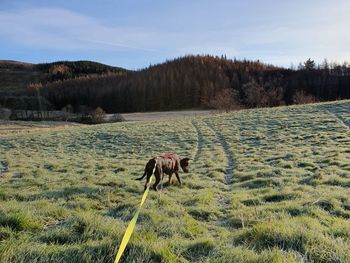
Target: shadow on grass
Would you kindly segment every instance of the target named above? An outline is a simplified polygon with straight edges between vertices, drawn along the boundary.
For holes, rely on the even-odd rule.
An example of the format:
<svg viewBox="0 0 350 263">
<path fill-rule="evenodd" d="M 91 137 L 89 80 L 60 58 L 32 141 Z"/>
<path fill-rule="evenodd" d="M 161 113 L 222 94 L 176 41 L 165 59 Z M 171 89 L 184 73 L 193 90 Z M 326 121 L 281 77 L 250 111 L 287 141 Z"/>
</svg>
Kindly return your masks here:
<svg viewBox="0 0 350 263">
<path fill-rule="evenodd" d="M 133 216 L 136 208 L 131 204 L 123 203 L 125 204 L 120 204 L 115 207 L 109 209 L 106 215 L 114 218 L 118 218 L 124 221 L 130 221 Z"/>
<path fill-rule="evenodd" d="M 91 197 L 95 194 L 98 193 L 99 189 L 98 188 L 90 187 L 67 187 L 61 190 L 49 191 L 45 191 L 39 194 L 32 195 L 27 197 L 27 200 L 49 199 L 57 199 L 62 198 L 67 199 L 75 195 L 85 194 L 87 197 Z"/>
<path fill-rule="evenodd" d="M 186 249 L 183 254 L 184 257 L 190 261 L 197 261 L 201 258 L 207 257 L 212 253 L 214 252 L 215 246 L 212 240 L 203 240 L 201 241 L 196 241 L 192 244 L 189 245 Z"/>
<path fill-rule="evenodd" d="M 263 198 L 265 202 L 281 202 L 287 200 L 292 200 L 297 198 L 301 196 L 295 193 L 282 193 L 280 194 L 276 194 L 264 196 L 264 198 Z"/>
<path fill-rule="evenodd" d="M 248 189 L 262 188 L 272 186 L 280 186 L 280 181 L 274 179 L 268 178 L 259 178 L 247 181 L 246 181 L 240 184 L 241 187 L 250 188 Z"/>
<path fill-rule="evenodd" d="M 205 221 L 216 220 L 218 215 L 215 211 L 212 211 L 200 208 L 196 208 L 198 209 L 191 209 L 188 213 L 195 219 L 201 221 Z"/>
<path fill-rule="evenodd" d="M 40 223 L 36 222 L 33 218 L 26 214 L 21 212 L 22 211 L 12 211 L 14 212 L 10 212 L 4 213 L 5 212 L 0 212 L 0 226 L 7 227 L 15 231 L 21 231 L 25 230 L 30 231 L 34 231 L 38 230 L 42 227 Z"/>
</svg>

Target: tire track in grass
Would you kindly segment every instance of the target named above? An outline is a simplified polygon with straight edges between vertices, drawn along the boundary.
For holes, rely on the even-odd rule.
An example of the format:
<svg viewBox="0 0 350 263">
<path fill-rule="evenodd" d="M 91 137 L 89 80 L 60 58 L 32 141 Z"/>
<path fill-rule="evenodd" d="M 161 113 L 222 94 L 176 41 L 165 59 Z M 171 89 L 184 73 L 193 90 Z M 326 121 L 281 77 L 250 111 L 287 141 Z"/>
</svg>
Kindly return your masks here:
<svg viewBox="0 0 350 263">
<path fill-rule="evenodd" d="M 212 124 L 207 121 L 204 121 L 208 127 L 212 130 L 219 142 L 221 146 L 222 147 L 227 160 L 227 167 L 225 173 L 225 183 L 228 185 L 233 183 L 233 174 L 235 167 L 235 162 L 233 157 L 229 150 L 229 147 L 224 137 L 219 130 L 212 125 Z"/>
<path fill-rule="evenodd" d="M 208 121 L 204 121 L 204 122 L 214 135 L 216 139 L 215 141 L 220 144 L 221 147 L 227 161 L 227 165 L 224 180 L 225 184 L 225 188 L 221 190 L 222 191 L 217 193 L 216 198 L 217 206 L 220 208 L 221 214 L 217 219 L 215 223 L 218 227 L 225 229 L 230 228 L 231 230 L 230 212 L 232 208 L 232 199 L 230 198 L 231 186 L 234 182 L 233 177 L 234 170 L 236 166 L 235 161 L 229 149 L 229 146 L 224 136 L 216 126 Z"/>
<path fill-rule="evenodd" d="M 203 135 L 199 128 L 197 124 L 193 119 L 191 122 L 191 123 L 196 131 L 198 141 L 197 143 L 197 147 L 195 155 L 193 160 L 195 161 L 193 162 L 197 162 L 202 151 L 204 141 L 203 139 Z"/>
<path fill-rule="evenodd" d="M 226 159 L 229 166 L 225 167 L 223 171 L 225 174 L 224 180 L 219 183 L 211 178 L 209 184 L 214 190 L 211 192 L 214 194 L 211 200 L 211 206 L 215 207 L 215 213 L 209 209 L 204 211 L 204 214 L 207 213 L 213 217 L 211 218 L 203 219 L 199 219 L 194 216 L 194 219 L 201 221 L 206 224 L 210 228 L 226 229 L 228 225 L 228 213 L 231 208 L 231 200 L 229 196 L 231 180 L 231 175 L 233 171 L 234 164 L 232 156 L 228 158 L 228 151 L 225 151 L 223 145 L 227 146 L 226 142 L 223 144 L 223 136 L 219 137 L 217 132 L 212 125 L 209 124 L 205 121 L 201 119 L 199 120 L 192 120 L 191 122 L 196 132 L 198 140 L 197 141 L 197 148 L 194 157 L 194 162 L 201 160 L 205 162 L 197 163 L 198 168 L 203 168 L 208 174 L 212 170 L 216 170 Z M 216 159 L 216 154 L 223 154 L 223 157 L 218 163 Z M 212 162 L 213 160 L 217 164 L 213 166 L 206 166 L 207 161 Z M 199 214 L 203 213 L 203 211 L 199 210 Z"/>
<path fill-rule="evenodd" d="M 207 120 L 199 119 L 201 120 L 193 120 L 192 124 L 197 132 L 198 140 L 197 149 L 194 160 L 200 160 L 204 157 L 216 162 L 216 154 L 223 154 L 223 158 L 221 158 L 218 164 L 213 167 L 206 167 L 205 169 L 209 172 L 211 170 L 215 170 L 223 165 L 224 178 L 218 183 L 211 179 L 212 186 L 215 190 L 212 191 L 214 195 L 211 201 L 211 206 L 215 207 L 217 211 L 213 212 L 208 208 L 208 214 L 213 213 L 213 218 L 211 219 L 202 220 L 209 228 L 215 228 L 220 229 L 223 231 L 232 231 L 232 221 L 231 217 L 232 207 L 232 202 L 231 187 L 234 182 L 233 178 L 234 170 L 236 167 L 236 163 L 231 152 L 230 152 L 228 143 L 219 129 L 214 126 L 216 125 Z M 201 220 L 200 219 L 193 217 L 197 220 Z M 209 152 L 209 155 L 205 155 Z"/>
<path fill-rule="evenodd" d="M 341 115 L 340 114 L 339 112 L 333 111 L 328 110 L 329 114 L 333 115 L 335 117 L 340 121 L 346 126 L 349 128 L 350 128 L 350 120 L 349 120 L 345 118 Z"/>
<path fill-rule="evenodd" d="M 350 128 L 350 119 L 345 118 L 340 114 L 346 113 L 350 114 L 350 107 L 346 107 L 343 105 L 336 105 L 338 106 L 327 107 L 327 112 L 331 115 L 332 115 L 342 122 L 343 124 L 349 128 Z"/>
</svg>

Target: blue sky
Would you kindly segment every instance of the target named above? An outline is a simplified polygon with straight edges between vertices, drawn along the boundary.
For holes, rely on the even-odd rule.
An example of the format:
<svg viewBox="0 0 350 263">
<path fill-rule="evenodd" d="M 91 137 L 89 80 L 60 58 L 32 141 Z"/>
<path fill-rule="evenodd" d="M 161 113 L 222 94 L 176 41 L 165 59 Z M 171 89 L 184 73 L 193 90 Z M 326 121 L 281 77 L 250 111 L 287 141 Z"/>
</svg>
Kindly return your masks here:
<svg viewBox="0 0 350 263">
<path fill-rule="evenodd" d="M 296 0 L 292 1 L 274 0 L 247 0 L 243 1 L 227 0 L 103 0 L 96 1 L 90 0 L 44 0 L 0 0 L 0 59 L 9 59 L 36 63 L 60 60 L 92 60 L 116 66 L 120 66 L 131 69 L 138 69 L 176 57 L 191 54 L 206 54 L 219 55 L 224 54 L 229 58 L 259 59 L 264 62 L 287 67 L 311 57 L 320 63 L 325 57 L 332 61 L 342 62 L 350 60 L 350 0 Z"/>
</svg>

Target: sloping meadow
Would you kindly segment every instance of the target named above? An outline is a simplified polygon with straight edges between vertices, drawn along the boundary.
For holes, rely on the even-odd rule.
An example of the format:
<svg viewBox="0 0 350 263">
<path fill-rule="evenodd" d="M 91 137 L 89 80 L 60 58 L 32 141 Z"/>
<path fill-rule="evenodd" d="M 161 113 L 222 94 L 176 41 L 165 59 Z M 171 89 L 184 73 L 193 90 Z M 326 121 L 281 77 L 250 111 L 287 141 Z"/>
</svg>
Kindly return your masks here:
<svg viewBox="0 0 350 263">
<path fill-rule="evenodd" d="M 140 201 L 144 183 L 134 180 L 143 174 L 144 166 L 151 157 L 167 152 L 173 152 L 192 159 L 190 174 L 179 173 L 184 185 L 178 185 L 176 178 L 170 187 L 165 179 L 163 191 L 157 192 L 151 191 L 141 213 L 132 237 L 122 258 L 123 262 L 350 262 L 350 130 L 350 102 L 345 102 L 242 111 L 199 118 L 184 118 L 174 121 L 155 121 L 122 123 L 81 127 L 0 137 L 0 262 L 112 262 L 126 227 Z"/>
</svg>

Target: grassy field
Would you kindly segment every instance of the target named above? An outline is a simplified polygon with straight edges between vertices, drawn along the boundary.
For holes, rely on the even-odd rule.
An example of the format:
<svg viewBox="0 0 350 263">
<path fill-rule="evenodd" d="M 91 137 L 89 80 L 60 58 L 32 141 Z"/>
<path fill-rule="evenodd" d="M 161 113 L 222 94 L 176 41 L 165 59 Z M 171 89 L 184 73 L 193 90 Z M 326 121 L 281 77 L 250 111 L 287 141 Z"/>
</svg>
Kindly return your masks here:
<svg viewBox="0 0 350 263">
<path fill-rule="evenodd" d="M 0 139 L 0 262 L 112 262 L 118 245 L 127 225 L 140 201 L 144 183 L 133 180 L 141 174 L 148 159 L 164 152 L 175 152 L 193 159 L 190 174 L 181 174 L 183 185 L 167 186 L 161 193 L 151 192 L 143 208 L 134 233 L 123 257 L 123 262 L 350 262 L 350 102 L 335 103 L 241 111 L 228 114 L 183 119 L 171 122 L 161 121 L 121 123 L 91 126 L 74 127 L 19 134 L 4 134 Z"/>
</svg>

